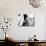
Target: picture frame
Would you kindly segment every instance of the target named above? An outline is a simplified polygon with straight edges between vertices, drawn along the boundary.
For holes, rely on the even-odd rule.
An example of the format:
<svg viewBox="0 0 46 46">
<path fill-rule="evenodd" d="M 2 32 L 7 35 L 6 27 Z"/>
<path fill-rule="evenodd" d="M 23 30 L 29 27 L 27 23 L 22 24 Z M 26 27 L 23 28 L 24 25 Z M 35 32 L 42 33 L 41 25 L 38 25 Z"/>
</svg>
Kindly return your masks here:
<svg viewBox="0 0 46 46">
<path fill-rule="evenodd" d="M 21 27 L 25 26 L 23 27 L 27 26 L 25 27 L 34 26 L 35 26 L 35 15 L 31 14 L 21 14 L 17 15 L 19 16 L 19 21 L 18 26 L 23 26 Z"/>
</svg>

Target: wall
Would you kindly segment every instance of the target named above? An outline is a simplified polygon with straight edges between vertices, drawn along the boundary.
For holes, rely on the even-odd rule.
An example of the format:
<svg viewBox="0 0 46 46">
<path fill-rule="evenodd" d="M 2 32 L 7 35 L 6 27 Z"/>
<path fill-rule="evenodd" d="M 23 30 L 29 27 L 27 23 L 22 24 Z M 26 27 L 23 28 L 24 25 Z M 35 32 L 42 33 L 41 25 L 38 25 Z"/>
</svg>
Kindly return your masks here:
<svg viewBox="0 0 46 46">
<path fill-rule="evenodd" d="M 0 16 L 2 17 L 6 16 L 7 17 L 13 17 L 13 20 L 12 25 L 10 31 L 7 31 L 14 36 L 12 37 L 16 37 L 17 40 L 26 40 L 30 37 L 31 37 L 35 34 L 36 34 L 38 39 L 41 40 L 46 40 L 45 35 L 46 34 L 45 31 L 45 18 L 46 12 L 46 8 L 42 7 L 38 8 L 35 8 L 31 7 L 28 0 L 0 0 Z M 36 15 L 35 16 L 35 26 L 33 27 L 18 27 L 18 25 L 17 25 L 19 21 L 18 20 L 18 14 L 21 13 L 25 13 L 30 14 L 28 13 Z M 0 39 L 2 39 L 2 36 L 0 36 Z M 1 30 L 0 33 L 1 31 L 0 35 L 3 35 L 1 34 L 2 32 Z"/>
</svg>

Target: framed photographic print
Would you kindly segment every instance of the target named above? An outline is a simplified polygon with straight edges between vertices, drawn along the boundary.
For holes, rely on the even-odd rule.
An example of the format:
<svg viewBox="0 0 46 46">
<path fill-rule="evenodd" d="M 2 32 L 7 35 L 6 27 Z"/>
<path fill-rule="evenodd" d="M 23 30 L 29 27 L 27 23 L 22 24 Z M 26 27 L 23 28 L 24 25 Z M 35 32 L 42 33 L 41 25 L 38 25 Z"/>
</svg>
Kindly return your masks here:
<svg viewBox="0 0 46 46">
<path fill-rule="evenodd" d="M 18 26 L 35 26 L 35 15 L 31 14 L 20 14 L 18 15 L 20 19 L 19 20 Z"/>
</svg>

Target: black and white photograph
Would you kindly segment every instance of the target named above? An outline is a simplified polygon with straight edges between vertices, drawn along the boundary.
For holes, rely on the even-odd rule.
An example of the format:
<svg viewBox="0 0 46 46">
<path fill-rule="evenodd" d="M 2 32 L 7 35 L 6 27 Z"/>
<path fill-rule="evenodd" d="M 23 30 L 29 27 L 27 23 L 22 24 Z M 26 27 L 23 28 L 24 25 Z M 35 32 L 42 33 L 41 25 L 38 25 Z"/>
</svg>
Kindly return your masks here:
<svg viewBox="0 0 46 46">
<path fill-rule="evenodd" d="M 35 16 L 32 14 L 24 14 L 20 15 L 22 14 L 17 15 L 21 18 L 20 19 L 18 25 L 19 26 L 34 26 L 35 24 Z M 22 17 L 20 17 L 20 16 L 21 16 Z"/>
</svg>

